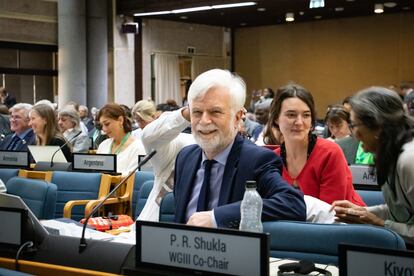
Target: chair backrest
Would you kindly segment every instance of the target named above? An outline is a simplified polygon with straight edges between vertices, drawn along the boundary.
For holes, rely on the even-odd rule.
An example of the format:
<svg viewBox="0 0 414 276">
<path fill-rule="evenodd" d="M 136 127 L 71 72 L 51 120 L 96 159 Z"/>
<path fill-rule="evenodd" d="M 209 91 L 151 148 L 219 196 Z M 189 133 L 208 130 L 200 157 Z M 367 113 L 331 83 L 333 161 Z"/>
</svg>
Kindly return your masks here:
<svg viewBox="0 0 414 276">
<path fill-rule="evenodd" d="M 150 171 L 137 171 L 135 174 L 134 182 L 134 186 L 132 198 L 132 217 L 136 217 L 140 214 L 136 212 L 138 199 L 138 195 L 141 188 L 144 183 L 145 182 L 149 180 L 154 180 L 154 173 Z M 142 210 L 143 206 L 142 207 L 140 210 Z"/>
<path fill-rule="evenodd" d="M 20 196 L 22 199 L 31 210 L 38 219 L 50 219 L 54 218 L 55 209 L 56 207 L 57 191 L 57 187 L 55 184 L 47 182 L 43 180 L 39 180 L 23 178 L 19 177 L 14 177 L 6 181 L 7 193 L 15 195 Z"/>
<path fill-rule="evenodd" d="M 175 201 L 173 192 L 170 192 L 165 195 L 162 200 L 160 206 L 160 210 L 159 221 L 164 222 L 174 222 L 175 216 Z"/>
<path fill-rule="evenodd" d="M 0 179 L 5 183 L 11 178 L 17 176 L 19 172 L 19 169 L 5 168 L 0 168 Z"/>
<path fill-rule="evenodd" d="M 385 203 L 382 191 L 368 190 L 357 190 L 357 192 L 361 197 L 363 200 L 367 205 L 368 206 L 373 206 L 383 204 Z"/>
<path fill-rule="evenodd" d="M 379 247 L 393 249 L 405 249 L 405 244 L 403 239 L 396 233 L 386 228 L 367 225 L 343 224 L 322 224 L 301 222 L 285 221 L 264 222 L 264 232 L 269 232 L 271 236 L 270 255 L 277 258 L 292 258 L 301 260 L 305 259 L 316 263 L 333 264 L 338 265 L 338 244 L 343 243 L 374 247 Z"/>
<path fill-rule="evenodd" d="M 109 188 L 104 191 L 101 185 L 102 174 L 98 173 L 70 172 L 54 171 L 51 181 L 57 185 L 57 200 L 55 218 L 59 218 L 63 217 L 63 211 L 65 203 L 71 200 L 90 200 L 97 199 L 105 195 L 109 192 Z M 78 221 L 84 217 L 85 210 L 84 206 L 75 206 L 72 210 L 72 219 Z"/>
<path fill-rule="evenodd" d="M 137 218 L 143 209 L 145 205 L 153 186 L 154 181 L 152 180 L 148 180 L 143 183 L 141 188 L 138 193 L 136 207 L 135 212 L 135 216 L 133 217 Z"/>
</svg>

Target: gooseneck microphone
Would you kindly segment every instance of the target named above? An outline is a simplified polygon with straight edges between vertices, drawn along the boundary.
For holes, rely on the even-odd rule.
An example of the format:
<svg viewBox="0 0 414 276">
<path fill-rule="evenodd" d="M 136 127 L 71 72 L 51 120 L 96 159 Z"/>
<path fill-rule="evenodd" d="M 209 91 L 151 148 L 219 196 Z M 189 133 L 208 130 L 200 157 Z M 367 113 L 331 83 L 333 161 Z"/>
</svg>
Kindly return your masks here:
<svg viewBox="0 0 414 276">
<path fill-rule="evenodd" d="M 95 206 L 91 212 L 86 218 L 83 226 L 82 233 L 79 246 L 79 253 L 81 253 L 86 249 L 87 245 L 85 237 L 85 233 L 88 222 L 91 217 L 102 207 L 106 200 L 114 194 L 131 176 L 135 173 L 137 169 L 144 165 L 156 154 L 156 150 L 153 149 L 141 162 L 139 162 L 137 166 L 116 186 L 115 186 L 113 190 L 108 193 L 105 197 L 99 204 Z"/>
<path fill-rule="evenodd" d="M 54 165 L 54 161 L 53 163 L 54 158 L 57 153 L 58 152 L 65 146 L 70 142 L 72 141 L 82 133 L 82 131 L 79 131 L 75 136 L 68 140 L 54 152 L 51 158 L 50 165 L 50 167 L 53 167 Z"/>
</svg>

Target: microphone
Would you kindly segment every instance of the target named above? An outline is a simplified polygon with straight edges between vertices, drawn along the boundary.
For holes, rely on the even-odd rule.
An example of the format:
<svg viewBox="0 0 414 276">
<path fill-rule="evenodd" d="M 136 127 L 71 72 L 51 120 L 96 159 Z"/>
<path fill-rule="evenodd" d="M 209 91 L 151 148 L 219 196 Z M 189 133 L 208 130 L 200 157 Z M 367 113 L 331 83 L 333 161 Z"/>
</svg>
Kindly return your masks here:
<svg viewBox="0 0 414 276">
<path fill-rule="evenodd" d="M 65 146 L 70 142 L 72 141 L 82 133 L 82 131 L 79 131 L 75 136 L 68 140 L 61 146 L 60 145 L 59 149 L 54 152 L 51 158 L 50 167 L 53 167 L 54 165 L 54 164 L 53 160 L 55 156 L 57 153 L 58 152 Z"/>
<path fill-rule="evenodd" d="M 103 206 L 104 202 L 116 192 L 131 176 L 135 173 L 137 169 L 144 165 L 156 154 L 156 150 L 154 148 L 143 160 L 138 163 L 138 164 L 116 187 L 109 193 L 105 197 L 99 204 L 95 206 L 91 212 L 86 218 L 83 226 L 82 233 L 79 246 L 79 253 L 81 253 L 86 249 L 87 245 L 85 237 L 85 233 L 87 225 L 89 220 L 99 209 L 99 208 Z"/>
</svg>

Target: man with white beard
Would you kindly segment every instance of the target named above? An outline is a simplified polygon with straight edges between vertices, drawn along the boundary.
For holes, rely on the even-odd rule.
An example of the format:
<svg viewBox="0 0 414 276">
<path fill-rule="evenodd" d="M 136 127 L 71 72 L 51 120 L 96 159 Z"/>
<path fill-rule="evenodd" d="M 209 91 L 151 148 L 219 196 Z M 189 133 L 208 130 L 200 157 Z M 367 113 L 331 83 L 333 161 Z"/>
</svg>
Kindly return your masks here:
<svg viewBox="0 0 414 276">
<path fill-rule="evenodd" d="M 259 147 L 237 134 L 245 98 L 245 83 L 241 78 L 225 70 L 213 69 L 198 76 L 192 84 L 188 94 L 192 131 L 197 144 L 185 147 L 176 158 L 174 193 L 176 204 L 175 222 L 199 226 L 237 228 L 240 222 L 240 205 L 245 189 L 245 181 L 254 179 L 257 183 L 257 189 L 263 200 L 263 207 L 262 220 L 306 220 L 306 208 L 302 192 L 295 189 L 281 178 L 282 161 L 271 151 L 265 148 Z"/>
</svg>

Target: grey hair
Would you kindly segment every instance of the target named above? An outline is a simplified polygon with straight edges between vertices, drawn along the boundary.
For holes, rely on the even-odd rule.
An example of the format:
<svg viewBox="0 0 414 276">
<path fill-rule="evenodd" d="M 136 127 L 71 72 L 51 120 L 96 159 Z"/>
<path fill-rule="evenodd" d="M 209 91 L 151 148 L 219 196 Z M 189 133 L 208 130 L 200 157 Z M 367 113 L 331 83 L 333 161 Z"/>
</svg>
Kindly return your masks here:
<svg viewBox="0 0 414 276">
<path fill-rule="evenodd" d="M 239 76 L 234 74 L 227 70 L 217 69 L 212 69 L 201 74 L 197 77 L 191 85 L 189 89 L 188 96 L 188 101 L 191 109 L 193 100 L 200 97 L 204 96 L 206 92 L 213 88 L 223 88 L 229 91 L 231 100 L 232 110 L 235 113 L 242 109 L 244 106 L 246 95 L 246 85 L 243 79 Z"/>
<path fill-rule="evenodd" d="M 67 117 L 73 124 L 74 122 L 74 127 L 75 129 L 79 129 L 80 127 L 80 118 L 78 113 L 74 108 L 70 107 L 66 107 L 59 111 L 58 116 L 61 117 Z"/>
<path fill-rule="evenodd" d="M 25 103 L 16 103 L 10 110 L 10 112 L 24 110 L 24 114 L 26 118 L 29 118 L 29 113 L 33 106 L 31 104 Z"/>
<path fill-rule="evenodd" d="M 405 112 L 401 98 L 394 91 L 381 87 L 371 87 L 361 91 L 356 95 L 351 98 L 350 103 L 352 111 L 365 127 L 378 132 L 378 145 L 375 154 L 375 164 L 377 176 L 377 181 L 380 186 L 384 184 L 389 176 L 394 177 L 396 163 L 401 152 L 404 144 L 412 140 L 414 136 L 414 119 L 409 116 Z"/>
<path fill-rule="evenodd" d="M 87 112 L 85 113 L 89 113 L 89 111 L 88 107 L 84 105 L 80 105 L 79 107 L 79 111 L 81 109 L 83 109 Z"/>
<path fill-rule="evenodd" d="M 393 125 L 401 121 L 405 115 L 402 99 L 395 92 L 383 87 L 370 87 L 361 91 L 351 98 L 350 103 L 352 110 L 356 116 L 364 125 L 370 129 L 375 130 L 382 128 L 387 125 Z"/>
</svg>

